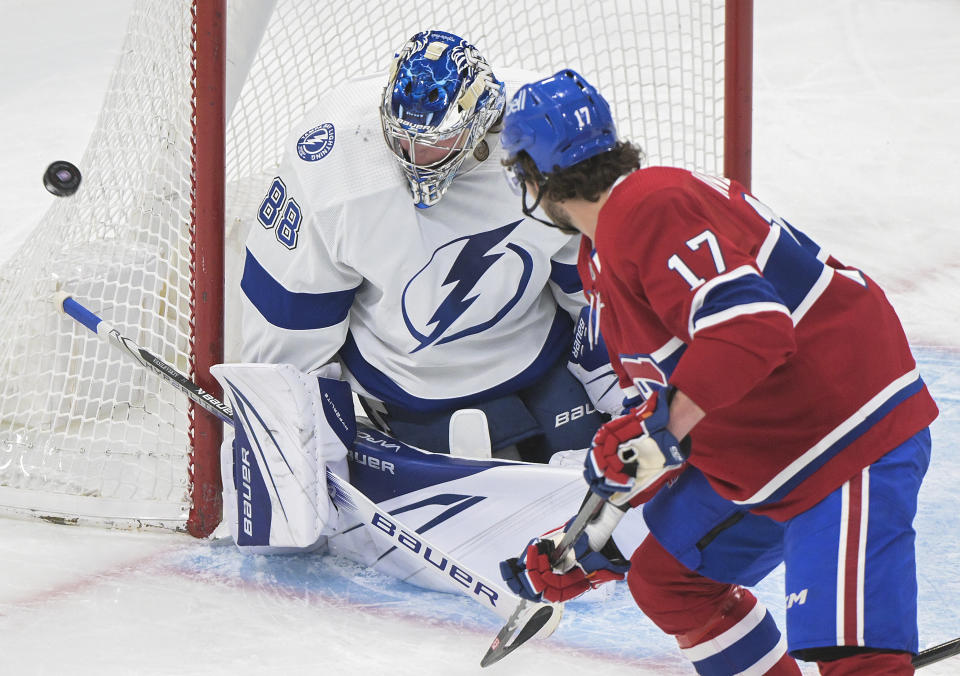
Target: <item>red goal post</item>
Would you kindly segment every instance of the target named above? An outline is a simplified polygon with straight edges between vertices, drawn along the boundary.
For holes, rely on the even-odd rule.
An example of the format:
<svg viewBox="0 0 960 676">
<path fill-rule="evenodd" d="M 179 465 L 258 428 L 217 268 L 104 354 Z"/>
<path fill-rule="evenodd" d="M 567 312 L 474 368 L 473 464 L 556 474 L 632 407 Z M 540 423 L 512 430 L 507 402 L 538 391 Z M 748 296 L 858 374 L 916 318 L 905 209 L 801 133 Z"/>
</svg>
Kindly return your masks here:
<svg viewBox="0 0 960 676">
<path fill-rule="evenodd" d="M 491 64 L 545 75 L 567 66 L 580 71 L 610 100 L 620 133 L 643 146 L 649 164 L 669 164 L 730 176 L 750 185 L 752 0 L 488 0 L 358 0 L 348 3 L 288 0 L 137 0 L 96 127 L 79 165 L 85 179 L 75 196 L 55 201 L 25 245 L 0 267 L 0 511 L 62 522 L 184 530 L 203 538 L 220 521 L 219 449 L 220 423 L 191 406 L 185 395 L 133 367 L 58 313 L 49 299 L 55 291 L 67 291 L 155 354 L 187 373 L 204 388 L 218 393 L 208 367 L 237 354 L 232 288 L 237 287 L 244 234 L 280 159 L 282 139 L 326 90 L 353 76 L 385 71 L 394 50 L 416 31 L 433 27 L 457 33 L 475 43 Z"/>
<path fill-rule="evenodd" d="M 226 73 L 226 0 L 197 0 L 194 25 L 195 63 L 193 121 L 193 164 L 191 228 L 194 245 L 191 249 L 193 275 L 190 295 L 192 324 L 191 354 L 189 375 L 200 387 L 222 399 L 219 385 L 210 373 L 210 367 L 224 360 L 225 191 Z M 218 456 L 222 437 L 222 423 L 193 402 L 188 401 L 192 451 L 188 472 L 192 498 L 187 523 L 187 532 L 198 537 L 208 536 L 220 522 L 222 511 L 222 486 Z"/>
</svg>

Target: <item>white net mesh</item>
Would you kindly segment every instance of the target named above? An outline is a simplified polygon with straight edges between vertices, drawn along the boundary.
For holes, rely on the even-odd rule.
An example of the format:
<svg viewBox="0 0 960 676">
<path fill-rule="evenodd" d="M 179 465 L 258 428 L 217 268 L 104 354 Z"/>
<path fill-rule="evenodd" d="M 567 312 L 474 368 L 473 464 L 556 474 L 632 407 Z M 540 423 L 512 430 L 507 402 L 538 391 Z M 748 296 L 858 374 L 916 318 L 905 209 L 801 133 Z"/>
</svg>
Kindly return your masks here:
<svg viewBox="0 0 960 676">
<path fill-rule="evenodd" d="M 183 527 L 190 504 L 188 466 L 191 443 L 186 397 L 137 367 L 57 311 L 49 298 L 58 288 L 67 291 L 134 340 L 184 372 L 190 372 L 191 8 L 187 0 L 141 0 L 136 6 L 95 132 L 80 163 L 84 181 L 75 196 L 55 202 L 22 249 L 0 268 L 0 509 L 61 519 L 121 526 Z M 350 76 L 384 71 L 395 49 L 416 31 L 436 27 L 472 40 L 493 66 L 517 67 L 545 75 L 567 66 L 579 71 L 610 99 L 621 135 L 642 145 L 650 162 L 721 172 L 723 149 L 723 2 L 706 0 L 558 0 L 426 1 L 374 0 L 329 2 L 278 0 L 229 121 L 227 136 L 227 323 L 234 322 L 229 289 L 235 287 L 244 230 L 280 160 L 282 139 L 322 93 Z M 233 39 L 240 20 L 228 23 L 228 40 Z M 249 12 L 237 0 L 232 19 Z M 239 58 L 227 68 L 247 68 Z M 250 2 L 261 12 L 265 2 Z"/>
</svg>

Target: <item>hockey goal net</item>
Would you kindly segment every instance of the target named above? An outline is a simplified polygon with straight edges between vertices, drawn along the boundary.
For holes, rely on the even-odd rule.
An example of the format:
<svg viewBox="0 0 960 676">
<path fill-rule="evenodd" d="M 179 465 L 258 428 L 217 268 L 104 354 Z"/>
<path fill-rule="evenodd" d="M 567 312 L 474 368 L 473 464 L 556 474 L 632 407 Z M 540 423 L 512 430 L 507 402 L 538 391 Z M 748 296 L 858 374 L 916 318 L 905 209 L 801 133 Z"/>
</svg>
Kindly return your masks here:
<svg viewBox="0 0 960 676">
<path fill-rule="evenodd" d="M 565 66 L 578 70 L 610 98 L 621 135 L 642 145 L 649 163 L 682 166 L 749 180 L 751 22 L 750 0 L 488 0 L 367 0 L 341 3 L 295 0 L 206 0 L 138 0 L 95 129 L 80 163 L 84 181 L 76 195 L 55 201 L 25 245 L 0 267 L 0 511 L 61 521 L 124 527 L 161 527 L 206 536 L 220 520 L 218 453 L 220 425 L 191 405 L 183 394 L 134 366 L 56 310 L 50 296 L 67 291 L 134 340 L 215 392 L 206 368 L 223 359 L 223 309 L 226 305 L 227 360 L 232 354 L 232 296 L 245 230 L 281 157 L 281 140 L 319 96 L 351 76 L 385 71 L 394 50 L 419 29 L 436 28 L 457 33 L 475 43 L 493 66 L 521 67 L 545 76 Z M 217 44 L 226 23 L 226 59 Z"/>
</svg>

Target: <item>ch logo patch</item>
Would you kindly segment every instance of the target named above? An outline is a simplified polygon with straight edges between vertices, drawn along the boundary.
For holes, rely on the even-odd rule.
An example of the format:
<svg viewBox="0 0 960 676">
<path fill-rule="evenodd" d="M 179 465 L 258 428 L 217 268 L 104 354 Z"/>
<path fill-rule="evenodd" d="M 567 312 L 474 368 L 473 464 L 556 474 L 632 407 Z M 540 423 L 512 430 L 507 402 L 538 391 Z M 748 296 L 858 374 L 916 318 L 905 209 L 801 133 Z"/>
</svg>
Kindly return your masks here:
<svg viewBox="0 0 960 676">
<path fill-rule="evenodd" d="M 667 385 L 668 376 L 652 358 L 647 355 L 620 356 L 621 364 L 644 399 L 649 398 L 655 390 L 664 389 Z"/>
<path fill-rule="evenodd" d="M 297 143 L 297 154 L 303 161 L 313 162 L 322 159 L 330 153 L 334 146 L 335 140 L 335 129 L 333 124 L 326 122 L 309 130 L 301 136 Z"/>
</svg>

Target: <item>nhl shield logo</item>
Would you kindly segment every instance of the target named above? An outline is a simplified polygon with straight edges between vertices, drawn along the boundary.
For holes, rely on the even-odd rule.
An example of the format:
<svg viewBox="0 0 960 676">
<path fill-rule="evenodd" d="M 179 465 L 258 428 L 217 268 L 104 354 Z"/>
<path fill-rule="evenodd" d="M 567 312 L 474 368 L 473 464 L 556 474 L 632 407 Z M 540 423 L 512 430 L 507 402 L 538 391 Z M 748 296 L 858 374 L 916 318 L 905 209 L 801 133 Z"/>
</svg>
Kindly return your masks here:
<svg viewBox="0 0 960 676">
<path fill-rule="evenodd" d="M 302 160 L 310 162 L 318 161 L 330 153 L 335 143 L 335 129 L 333 124 L 327 122 L 311 129 L 302 135 L 297 143 L 297 153 Z"/>
</svg>

